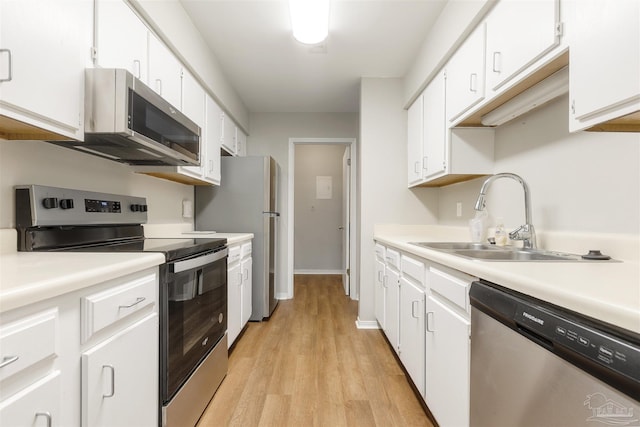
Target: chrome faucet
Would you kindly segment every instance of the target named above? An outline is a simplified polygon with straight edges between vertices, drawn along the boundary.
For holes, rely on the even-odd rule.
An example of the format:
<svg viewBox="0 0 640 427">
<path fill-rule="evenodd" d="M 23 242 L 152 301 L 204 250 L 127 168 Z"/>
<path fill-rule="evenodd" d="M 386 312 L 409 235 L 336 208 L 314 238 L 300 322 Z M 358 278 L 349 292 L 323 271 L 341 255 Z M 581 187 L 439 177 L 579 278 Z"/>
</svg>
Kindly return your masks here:
<svg viewBox="0 0 640 427">
<path fill-rule="evenodd" d="M 527 249 L 536 249 L 536 239 L 534 227 L 531 220 L 530 197 L 528 186 L 524 180 L 518 175 L 511 173 L 500 173 L 491 176 L 485 180 L 482 186 L 477 200 L 475 206 L 475 210 L 480 211 L 484 209 L 485 205 L 485 196 L 489 186 L 494 181 L 501 178 L 510 178 L 517 181 L 522 185 L 524 192 L 525 224 L 521 226 L 509 233 L 510 239 L 523 241 L 523 247 Z"/>
</svg>

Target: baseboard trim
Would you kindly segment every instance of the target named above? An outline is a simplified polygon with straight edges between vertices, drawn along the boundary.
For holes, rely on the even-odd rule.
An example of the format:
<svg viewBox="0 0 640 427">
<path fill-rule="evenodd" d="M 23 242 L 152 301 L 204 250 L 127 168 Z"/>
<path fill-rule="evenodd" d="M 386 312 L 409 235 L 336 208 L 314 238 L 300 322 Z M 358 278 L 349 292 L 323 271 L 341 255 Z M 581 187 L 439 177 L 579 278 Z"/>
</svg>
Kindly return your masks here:
<svg viewBox="0 0 640 427">
<path fill-rule="evenodd" d="M 275 296 L 276 299 L 279 300 L 287 300 L 292 299 L 292 295 L 290 295 L 287 293 L 277 293 Z"/>
<path fill-rule="evenodd" d="M 296 269 L 298 270 L 294 270 L 294 274 L 307 275 L 324 275 L 322 274 L 331 275 L 340 275 L 344 273 L 344 271 L 342 270 L 327 270 L 305 269 Z"/>
<path fill-rule="evenodd" d="M 370 321 L 364 321 L 359 318 L 358 318 L 355 323 L 357 328 L 360 329 L 380 329 L 378 322 L 376 320 Z"/>
</svg>

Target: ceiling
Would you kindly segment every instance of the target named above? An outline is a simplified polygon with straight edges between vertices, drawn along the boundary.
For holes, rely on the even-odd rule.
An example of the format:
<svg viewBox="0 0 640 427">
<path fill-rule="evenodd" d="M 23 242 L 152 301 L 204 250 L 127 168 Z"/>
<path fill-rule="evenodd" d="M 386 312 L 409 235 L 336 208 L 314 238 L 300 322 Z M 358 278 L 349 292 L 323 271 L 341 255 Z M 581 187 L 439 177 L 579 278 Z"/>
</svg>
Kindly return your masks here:
<svg viewBox="0 0 640 427">
<path fill-rule="evenodd" d="M 292 36 L 287 0 L 180 0 L 189 15 L 219 61 L 231 84 L 236 90 L 250 112 L 359 112 L 359 83 L 361 77 L 403 77 L 410 67 L 428 32 L 447 0 L 332 0 L 329 36 L 322 45 L 313 47 L 299 43 Z"/>
</svg>

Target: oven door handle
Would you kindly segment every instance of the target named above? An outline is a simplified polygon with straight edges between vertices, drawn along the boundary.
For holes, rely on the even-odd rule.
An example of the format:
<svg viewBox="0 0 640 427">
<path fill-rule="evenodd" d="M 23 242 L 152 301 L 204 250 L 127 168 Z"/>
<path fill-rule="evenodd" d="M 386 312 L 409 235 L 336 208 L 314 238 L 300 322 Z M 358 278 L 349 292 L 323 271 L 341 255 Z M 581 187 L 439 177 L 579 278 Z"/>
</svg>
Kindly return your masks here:
<svg viewBox="0 0 640 427">
<path fill-rule="evenodd" d="M 228 253 L 228 248 L 216 252 L 190 259 L 182 261 L 178 261 L 169 265 L 172 267 L 173 273 L 178 273 L 189 270 L 195 269 L 206 265 L 227 257 Z"/>
</svg>

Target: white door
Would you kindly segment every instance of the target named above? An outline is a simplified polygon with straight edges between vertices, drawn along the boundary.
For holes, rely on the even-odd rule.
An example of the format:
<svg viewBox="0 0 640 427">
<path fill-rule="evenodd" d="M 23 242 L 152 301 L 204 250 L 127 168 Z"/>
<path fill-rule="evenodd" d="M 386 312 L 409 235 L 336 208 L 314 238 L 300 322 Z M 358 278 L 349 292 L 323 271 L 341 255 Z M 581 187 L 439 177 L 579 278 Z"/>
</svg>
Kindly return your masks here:
<svg viewBox="0 0 640 427">
<path fill-rule="evenodd" d="M 343 234 L 342 241 L 343 275 L 343 283 L 345 294 L 349 296 L 350 282 L 350 198 L 350 146 L 346 146 L 342 161 L 343 182 L 342 201 L 342 211 L 343 225 L 341 228 Z"/>
</svg>

